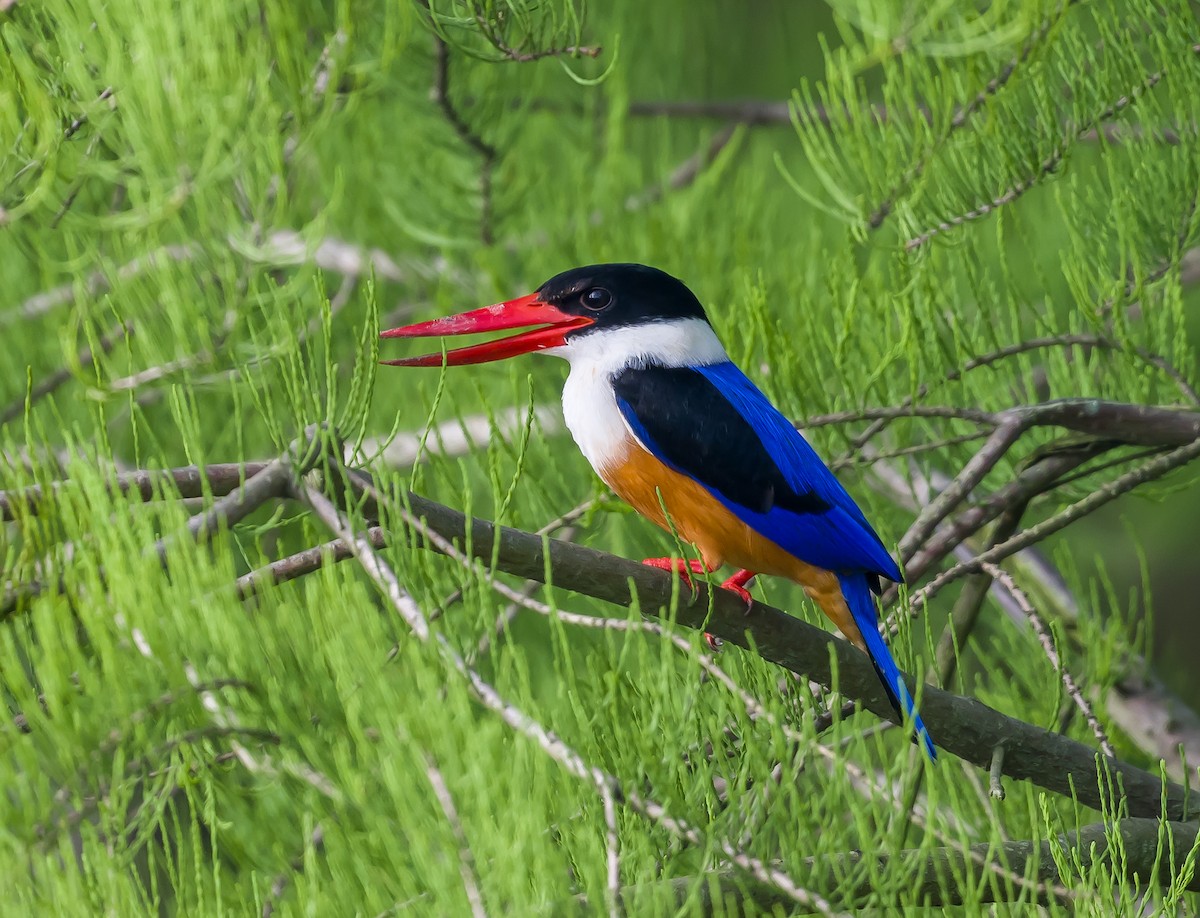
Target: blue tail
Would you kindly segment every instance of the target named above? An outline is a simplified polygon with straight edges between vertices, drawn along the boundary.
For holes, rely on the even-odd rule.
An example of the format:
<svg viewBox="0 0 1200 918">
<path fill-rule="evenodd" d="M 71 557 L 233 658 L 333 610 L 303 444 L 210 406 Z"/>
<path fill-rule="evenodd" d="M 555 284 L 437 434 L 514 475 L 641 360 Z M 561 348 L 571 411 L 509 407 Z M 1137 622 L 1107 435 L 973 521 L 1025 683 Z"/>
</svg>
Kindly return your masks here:
<svg viewBox="0 0 1200 918">
<path fill-rule="evenodd" d="M 916 710 L 914 701 L 887 645 L 879 633 L 877 614 L 867 575 L 860 573 L 839 574 L 839 582 L 847 605 L 862 635 L 874 667 L 897 714 L 911 717 L 915 731 L 922 742 L 931 761 L 936 761 L 936 751 L 932 740 L 919 714 Z"/>
</svg>

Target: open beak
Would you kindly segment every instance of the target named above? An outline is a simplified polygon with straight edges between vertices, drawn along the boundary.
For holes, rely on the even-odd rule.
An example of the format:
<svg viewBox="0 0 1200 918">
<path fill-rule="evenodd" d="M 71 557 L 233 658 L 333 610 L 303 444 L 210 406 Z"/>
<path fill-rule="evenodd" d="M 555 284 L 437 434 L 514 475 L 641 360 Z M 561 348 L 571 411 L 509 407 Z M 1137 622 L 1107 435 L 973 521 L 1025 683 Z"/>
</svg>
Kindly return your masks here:
<svg viewBox="0 0 1200 918">
<path fill-rule="evenodd" d="M 592 324 L 593 320 L 587 317 L 570 315 L 539 299 L 537 293 L 468 312 L 381 332 L 381 338 L 453 336 L 535 326 L 543 326 L 527 332 L 489 342 L 424 356 L 381 361 L 385 366 L 430 367 L 467 365 L 494 361 L 526 353 L 562 346 L 569 331 Z"/>
</svg>

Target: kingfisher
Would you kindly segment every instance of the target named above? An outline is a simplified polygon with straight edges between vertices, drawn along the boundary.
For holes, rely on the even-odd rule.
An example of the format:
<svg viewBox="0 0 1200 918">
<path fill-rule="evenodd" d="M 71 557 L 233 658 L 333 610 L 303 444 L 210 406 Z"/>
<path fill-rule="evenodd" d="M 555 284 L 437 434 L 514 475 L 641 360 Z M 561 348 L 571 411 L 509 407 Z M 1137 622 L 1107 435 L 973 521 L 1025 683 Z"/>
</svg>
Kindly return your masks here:
<svg viewBox="0 0 1200 918">
<path fill-rule="evenodd" d="M 758 574 L 786 577 L 799 585 L 848 640 L 868 655 L 898 716 L 908 716 L 931 761 L 936 749 L 881 633 L 875 599 L 885 581 L 900 582 L 900 569 L 856 503 L 797 429 L 729 358 L 696 295 L 681 281 L 660 270 L 639 264 L 617 263 L 579 267 L 553 276 L 534 293 L 487 307 L 381 332 L 381 338 L 442 337 L 521 328 L 532 329 L 501 339 L 424 356 L 382 361 L 391 366 L 434 367 L 479 364 L 537 351 L 567 359 L 571 368 L 561 396 L 565 423 L 592 468 L 615 493 L 643 515 L 697 548 L 698 559 L 650 558 L 642 563 L 677 573 L 690 586 L 690 574 L 708 574 L 727 564 L 739 569 L 721 585 L 752 604 L 746 585 Z"/>
</svg>

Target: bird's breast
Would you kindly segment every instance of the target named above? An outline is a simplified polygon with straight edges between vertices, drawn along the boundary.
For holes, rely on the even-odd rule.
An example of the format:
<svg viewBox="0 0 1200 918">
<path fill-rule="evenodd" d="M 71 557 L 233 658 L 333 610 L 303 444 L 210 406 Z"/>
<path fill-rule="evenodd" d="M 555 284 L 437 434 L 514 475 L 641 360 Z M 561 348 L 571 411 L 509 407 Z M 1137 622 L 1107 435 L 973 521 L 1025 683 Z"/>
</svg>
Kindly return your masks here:
<svg viewBox="0 0 1200 918">
<path fill-rule="evenodd" d="M 600 477 L 607 482 L 612 471 L 622 465 L 631 449 L 641 449 L 618 407 L 610 376 L 593 366 L 572 367 L 563 391 L 563 410 L 565 423 L 580 450 Z"/>
</svg>

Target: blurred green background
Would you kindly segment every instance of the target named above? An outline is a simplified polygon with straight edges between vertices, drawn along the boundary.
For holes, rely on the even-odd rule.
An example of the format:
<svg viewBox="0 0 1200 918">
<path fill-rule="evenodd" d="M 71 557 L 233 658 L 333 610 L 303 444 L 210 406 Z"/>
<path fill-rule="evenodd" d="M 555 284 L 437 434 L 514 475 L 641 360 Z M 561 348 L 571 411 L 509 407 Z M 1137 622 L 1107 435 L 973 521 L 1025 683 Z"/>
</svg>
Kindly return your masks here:
<svg viewBox="0 0 1200 918">
<path fill-rule="evenodd" d="M 0 407 L 5 489 L 70 475 L 83 483 L 59 513 L 4 529 L 5 574 L 16 581 L 64 568 L 86 586 L 100 566 L 129 575 L 108 609 L 43 595 L 4 634 L 5 692 L 33 718 L 42 694 L 47 714 L 35 749 L 13 744 L 17 794 L 5 850 L 18 865 L 74 769 L 135 757 L 146 736 L 109 750 L 102 739 L 182 677 L 184 659 L 270 687 L 254 714 L 298 739 L 282 753 L 314 758 L 369 815 L 265 781 L 229 789 L 198 754 L 194 794 L 233 826 L 213 861 L 251 867 L 226 899 L 259 898 L 326 806 L 338 814 L 329 870 L 405 857 L 454 885 L 438 845 L 396 853 L 386 839 L 416 833 L 402 804 L 423 760 L 393 735 L 380 740 L 358 721 L 395 715 L 422 747 L 453 749 L 468 824 L 489 838 L 498 900 L 515 909 L 602 884 L 595 804 L 579 791 L 549 802 L 563 778 L 484 718 L 412 647 L 391 670 L 375 664 L 402 632 L 350 564 L 273 592 L 251 620 L 220 588 L 239 573 L 329 536 L 294 506 L 262 511 L 173 580 L 138 553 L 183 519 L 178 506 L 133 511 L 98 488 L 109 470 L 273 457 L 309 423 L 331 419 L 350 440 L 420 442 L 429 424 L 494 426 L 473 450 L 407 461 L 388 472 L 367 447 L 354 458 L 436 500 L 531 531 L 602 490 L 556 419 L 564 367 L 538 358 L 445 373 L 374 369 L 374 330 L 512 298 L 571 265 L 628 259 L 658 265 L 693 287 L 733 356 L 794 419 L 905 401 L 993 410 L 1066 396 L 1197 407 L 1136 349 L 1161 355 L 1196 385 L 1200 68 L 1194 7 L 1185 3 L 906 2 L 520 3 L 223 3 L 96 2 L 0 5 Z M 1126 656 L 1148 649 L 1160 676 L 1193 705 L 1200 696 L 1191 572 L 1200 496 L 1190 467 L 1068 528 L 1044 546 L 1079 597 L 1082 621 L 1069 627 L 1067 665 L 1099 698 L 1121 675 Z M 522 615 L 488 667 L 499 683 L 619 775 L 655 775 L 685 813 L 721 816 L 711 790 L 668 768 L 665 752 L 720 734 L 730 712 L 706 697 L 692 711 L 691 674 L 649 645 L 636 650 Z M 1030 635 L 990 606 L 954 687 L 1031 723 L 1056 724 L 1059 680 Z M 893 838 L 890 799 L 845 826 L 844 781 L 782 801 L 757 843 L 773 858 L 780 838 L 868 850 Z M 387 556 L 427 609 L 461 586 L 467 599 L 441 626 L 464 648 L 490 629 L 500 603 L 476 577 L 400 546 Z M 1004 819 L 1015 838 L 1082 817 L 1042 812 L 1035 788 L 1013 793 L 1002 818 L 948 770 L 927 791 L 971 817 L 943 830 L 977 841 Z M 631 557 L 671 552 L 671 540 L 610 502 L 584 519 L 578 541 Z M 913 520 L 912 509 L 863 464 L 840 474 L 890 545 Z M 700 869 L 668 841 L 626 828 L 630 881 Z M 946 382 L 967 360 L 1036 336 L 1111 334 L 1116 349 L 1039 349 Z M 979 444 L 946 445 L 892 463 L 920 504 L 919 479 L 958 472 Z M 955 590 L 898 638 L 902 665 L 923 671 Z M 924 446 L 970 426 L 922 418 L 893 424 L 875 442 L 882 451 Z M 898 782 L 902 737 L 860 738 L 864 717 L 834 731 Z M 425 893 L 418 881 L 384 868 L 361 879 L 360 908 Z M 790 104 L 791 123 L 669 108 L 750 101 Z M 171 661 L 142 659 L 131 651 L 119 617 L 155 630 Z M 1069 485 L 1030 509 L 1036 521 L 1112 479 L 1111 470 Z M 839 456 L 865 424 L 816 427 L 809 436 L 825 456 Z M 984 479 L 993 490 L 1054 434 L 1040 430 Z M 753 658 L 727 664 L 754 689 L 771 693 L 779 673 Z M 818 622 L 794 587 L 768 582 L 755 593 Z M 748 785 L 774 767 L 767 740 L 738 766 Z M 547 842 L 544 826 L 578 808 L 580 839 Z M 126 322 L 134 329 L 89 363 L 77 355 Z M 24 408 L 28 392 L 65 365 L 65 384 Z M 406 703 L 446 692 L 453 716 Z M 114 891 L 92 875 L 91 903 L 122 902 Z M 557 878 L 531 891 L 522 861 Z M 196 888 L 220 887 L 219 872 L 205 861 Z M 612 615 L 601 603 L 559 597 L 573 609 Z M 529 432 L 498 420 L 539 410 Z M 492 813 L 517 810 L 501 838 Z M 802 697 L 772 701 L 799 719 Z M 413 353 L 405 343 L 384 342 L 384 357 Z M 794 865 L 811 851 L 783 847 Z M 584 45 L 591 54 L 541 53 Z"/>
</svg>

